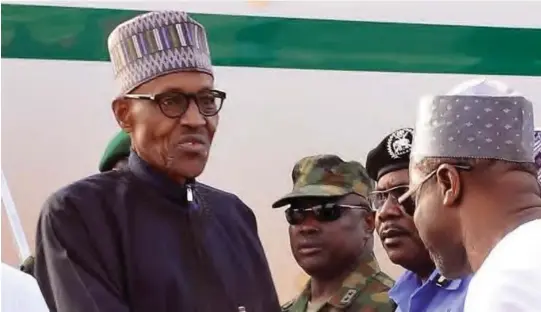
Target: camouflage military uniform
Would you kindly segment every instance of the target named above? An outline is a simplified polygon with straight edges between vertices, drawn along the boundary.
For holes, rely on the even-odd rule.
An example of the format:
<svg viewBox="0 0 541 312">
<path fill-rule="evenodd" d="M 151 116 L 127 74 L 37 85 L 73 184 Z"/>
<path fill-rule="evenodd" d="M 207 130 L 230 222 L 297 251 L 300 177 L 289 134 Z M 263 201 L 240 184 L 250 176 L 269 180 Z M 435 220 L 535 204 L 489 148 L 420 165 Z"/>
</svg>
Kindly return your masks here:
<svg viewBox="0 0 541 312">
<path fill-rule="evenodd" d="M 392 279 L 380 270 L 376 260 L 372 255 L 365 259 L 357 269 L 348 276 L 342 284 L 342 286 L 334 295 L 319 308 L 318 312 L 332 312 L 336 311 L 355 312 L 390 312 L 395 310 L 395 306 L 391 301 L 387 293 L 394 283 Z M 282 311 L 293 312 L 306 312 L 310 294 L 310 281 L 307 285 L 301 294 L 295 299 L 282 306 Z"/>
<path fill-rule="evenodd" d="M 375 183 L 370 179 L 366 170 L 360 163 L 354 161 L 346 162 L 334 155 L 317 155 L 303 158 L 296 163 L 292 172 L 292 177 L 294 185 L 292 191 L 274 203 L 272 207 L 277 208 L 288 204 L 297 198 L 310 197 L 337 197 L 355 193 L 367 198 Z M 391 278 L 381 271 L 373 254 L 371 253 L 362 259 L 359 267 L 348 276 L 344 281 L 341 288 L 316 311 L 321 312 L 342 311 L 351 312 L 390 312 L 395 310 L 395 306 L 388 296 L 389 289 L 393 286 L 394 282 Z M 295 312 L 307 312 L 310 295 L 310 281 L 305 288 L 297 298 L 282 306 L 282 311 Z"/>
</svg>

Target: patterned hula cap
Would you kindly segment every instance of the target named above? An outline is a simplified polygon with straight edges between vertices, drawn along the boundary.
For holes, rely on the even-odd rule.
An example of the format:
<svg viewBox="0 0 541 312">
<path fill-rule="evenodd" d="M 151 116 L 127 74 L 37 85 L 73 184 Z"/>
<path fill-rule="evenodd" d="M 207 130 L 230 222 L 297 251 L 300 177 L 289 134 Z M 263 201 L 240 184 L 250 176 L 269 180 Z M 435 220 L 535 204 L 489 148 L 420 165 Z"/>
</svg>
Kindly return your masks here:
<svg viewBox="0 0 541 312">
<path fill-rule="evenodd" d="M 108 47 L 116 81 L 120 87 L 121 94 L 126 94 L 142 84 L 160 76 L 175 72 L 190 71 L 196 71 L 213 75 L 209 48 L 204 27 L 185 13 L 180 11 L 157 11 L 139 15 L 117 26 L 108 37 Z"/>
<path fill-rule="evenodd" d="M 272 205 L 273 208 L 278 208 L 289 204 L 292 200 L 297 198 L 318 197 L 337 197 L 346 195 L 351 193 L 355 193 L 367 198 L 369 193 L 373 190 L 374 183 L 370 178 L 366 170 L 360 163 L 353 161 L 346 162 L 336 155 L 317 155 L 306 157 L 298 161 L 295 165 L 292 172 L 293 190 L 289 193 L 281 198 Z"/>
<path fill-rule="evenodd" d="M 513 162 L 533 162 L 534 133 L 533 110 L 532 103 L 524 97 L 500 82 L 483 79 L 475 79 L 458 85 L 446 95 L 428 97 L 422 100 L 418 108 L 414 139 L 411 154 L 411 160 L 416 163 L 426 157 L 495 159 Z"/>
</svg>

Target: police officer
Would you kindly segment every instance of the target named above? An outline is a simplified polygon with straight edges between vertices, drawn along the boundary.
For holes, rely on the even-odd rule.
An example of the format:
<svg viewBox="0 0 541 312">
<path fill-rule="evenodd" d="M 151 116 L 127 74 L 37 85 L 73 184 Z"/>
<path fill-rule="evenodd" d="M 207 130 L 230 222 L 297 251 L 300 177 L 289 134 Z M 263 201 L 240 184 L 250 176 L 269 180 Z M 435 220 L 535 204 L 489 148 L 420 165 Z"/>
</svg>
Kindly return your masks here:
<svg viewBox="0 0 541 312">
<path fill-rule="evenodd" d="M 470 276 L 461 279 L 449 280 L 443 277 L 435 267 L 434 263 L 420 238 L 412 218 L 415 207 L 413 200 L 408 200 L 401 205 L 397 204 L 397 199 L 408 191 L 409 179 L 408 169 L 413 136 L 413 128 L 403 128 L 395 131 L 388 135 L 368 154 L 366 166 L 369 176 L 377 182 L 375 191 L 370 194 L 370 200 L 376 213 L 375 221 L 376 230 L 389 257 L 392 262 L 403 267 L 407 270 L 397 281 L 389 293 L 390 297 L 397 303 L 399 312 L 420 312 L 443 311 L 462 312 L 468 285 L 471 278 Z"/>
<path fill-rule="evenodd" d="M 293 190 L 273 204 L 273 209 L 289 205 L 285 212 L 288 223 L 291 248 L 294 257 L 302 269 L 309 275 L 310 279 L 302 293 L 296 298 L 282 307 L 283 311 L 307 312 L 318 311 L 364 311 L 368 312 L 375 311 L 382 312 L 393 311 L 394 307 L 387 294 L 394 281 L 380 270 L 373 253 L 374 215 L 370 208 L 367 197 L 372 189 L 373 184 L 362 165 L 357 162 L 346 162 L 334 155 L 317 155 L 303 158 L 295 164 L 292 174 Z"/>
</svg>

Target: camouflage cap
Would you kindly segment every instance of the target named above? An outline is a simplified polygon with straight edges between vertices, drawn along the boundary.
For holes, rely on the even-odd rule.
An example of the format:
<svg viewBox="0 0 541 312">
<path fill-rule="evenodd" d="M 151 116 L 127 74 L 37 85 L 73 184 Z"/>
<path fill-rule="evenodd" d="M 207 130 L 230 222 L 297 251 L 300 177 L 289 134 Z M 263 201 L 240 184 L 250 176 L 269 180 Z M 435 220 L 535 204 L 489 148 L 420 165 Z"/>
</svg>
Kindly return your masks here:
<svg viewBox="0 0 541 312">
<path fill-rule="evenodd" d="M 296 198 L 317 197 L 333 197 L 346 195 L 352 193 L 356 193 L 362 196 L 367 197 L 374 187 L 374 183 L 370 178 L 364 167 L 359 163 L 354 161 L 346 162 L 336 155 L 317 155 L 306 157 L 298 161 L 295 165 L 292 172 L 293 190 L 272 205 L 273 208 L 278 208 L 289 204 L 291 200 Z"/>
</svg>

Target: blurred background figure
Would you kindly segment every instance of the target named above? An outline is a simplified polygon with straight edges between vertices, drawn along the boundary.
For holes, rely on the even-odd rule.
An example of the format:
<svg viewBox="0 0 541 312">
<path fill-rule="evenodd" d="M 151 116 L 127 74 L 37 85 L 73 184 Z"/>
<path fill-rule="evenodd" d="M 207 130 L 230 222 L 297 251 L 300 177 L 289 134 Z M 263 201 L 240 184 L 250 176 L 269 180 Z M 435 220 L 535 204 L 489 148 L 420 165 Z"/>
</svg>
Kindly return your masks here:
<svg viewBox="0 0 541 312">
<path fill-rule="evenodd" d="M 18 270 L 2 262 L 1 279 L 1 312 L 44 312 L 49 311 L 36 281 L 33 277 Z"/>
<path fill-rule="evenodd" d="M 120 130 L 111 140 L 108 144 L 104 152 L 99 165 L 99 171 L 104 172 L 115 169 L 122 169 L 127 165 L 128 159 L 130 152 L 131 140 L 128 134 L 124 131 Z"/>
</svg>

